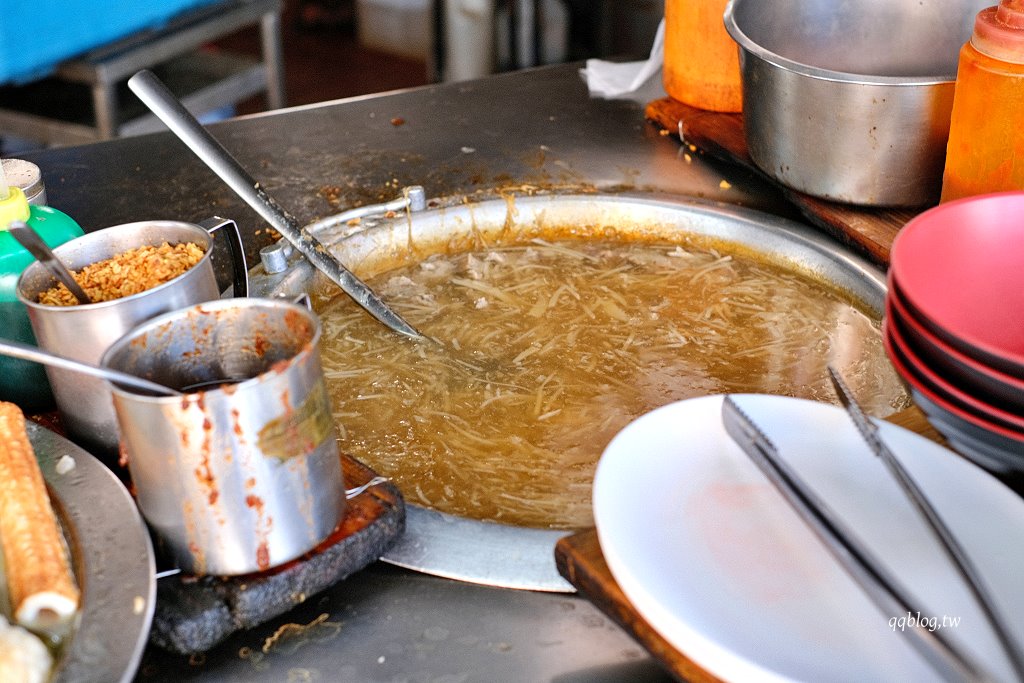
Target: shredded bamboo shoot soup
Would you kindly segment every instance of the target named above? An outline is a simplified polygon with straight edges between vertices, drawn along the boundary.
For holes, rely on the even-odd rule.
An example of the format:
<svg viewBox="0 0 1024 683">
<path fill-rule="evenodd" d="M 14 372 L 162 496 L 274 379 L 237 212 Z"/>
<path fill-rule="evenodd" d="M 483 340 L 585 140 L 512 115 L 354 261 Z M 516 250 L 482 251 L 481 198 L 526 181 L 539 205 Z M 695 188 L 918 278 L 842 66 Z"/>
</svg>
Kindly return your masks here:
<svg viewBox="0 0 1024 683">
<path fill-rule="evenodd" d="M 712 393 L 741 392 L 771 393 L 835 402 L 825 365 L 836 361 L 870 414 L 883 416 L 910 404 L 886 358 L 878 325 L 846 295 L 804 273 L 750 255 L 675 244 L 563 239 L 548 241 L 537 239 L 528 244 L 437 256 L 367 279 L 383 298 L 432 341 L 416 341 L 396 336 L 342 295 L 317 302 L 323 325 L 323 361 L 343 450 L 395 480 L 409 502 L 461 516 L 531 527 L 578 528 L 592 524 L 590 495 L 593 474 L 602 450 L 617 432 L 640 415 L 668 402 Z"/>
</svg>

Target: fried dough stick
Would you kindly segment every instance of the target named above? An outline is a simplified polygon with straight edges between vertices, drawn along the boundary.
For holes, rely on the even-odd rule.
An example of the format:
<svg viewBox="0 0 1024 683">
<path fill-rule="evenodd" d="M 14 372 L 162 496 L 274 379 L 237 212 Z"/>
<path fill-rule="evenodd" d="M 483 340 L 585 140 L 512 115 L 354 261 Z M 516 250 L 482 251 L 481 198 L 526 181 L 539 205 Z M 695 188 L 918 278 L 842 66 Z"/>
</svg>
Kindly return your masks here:
<svg viewBox="0 0 1024 683">
<path fill-rule="evenodd" d="M 15 623 L 30 629 L 46 633 L 61 633 L 75 616 L 80 598 L 79 590 L 71 572 L 62 536 L 48 496 L 44 481 L 26 432 L 24 417 L 19 407 L 10 403 L 0 402 L 0 545 L 3 549 L 11 605 Z"/>
</svg>

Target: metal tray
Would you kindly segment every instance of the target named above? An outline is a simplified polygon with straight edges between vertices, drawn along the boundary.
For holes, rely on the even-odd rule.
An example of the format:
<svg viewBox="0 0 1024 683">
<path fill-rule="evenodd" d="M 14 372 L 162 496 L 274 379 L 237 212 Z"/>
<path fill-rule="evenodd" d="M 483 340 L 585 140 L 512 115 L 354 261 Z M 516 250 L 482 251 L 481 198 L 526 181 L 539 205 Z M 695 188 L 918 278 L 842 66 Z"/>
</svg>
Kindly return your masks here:
<svg viewBox="0 0 1024 683">
<path fill-rule="evenodd" d="M 64 527 L 71 553 L 74 570 L 82 587 L 79 621 L 56 664 L 53 682 L 106 683 L 133 680 L 147 639 L 155 605 L 155 561 L 149 535 L 131 496 L 114 474 L 97 459 L 65 438 L 37 424 L 28 422 L 27 432 L 38 459 L 55 511 Z M 64 455 L 72 458 L 75 466 L 63 474 L 57 473 L 56 464 Z"/>
<path fill-rule="evenodd" d="M 573 225 L 599 232 L 606 227 L 655 239 L 685 233 L 744 246 L 831 283 L 859 300 L 879 319 L 882 314 L 886 289 L 884 274 L 876 267 L 810 227 L 764 213 L 734 206 L 669 196 L 644 194 L 568 195 L 552 194 L 496 198 L 467 203 L 462 197 L 430 202 L 432 208 L 390 212 L 389 217 L 362 216 L 359 221 L 323 221 L 319 238 L 358 276 L 366 278 L 388 268 L 411 243 L 422 258 L 447 245 L 480 236 L 491 239 L 508 231 L 510 225 Z M 572 532 L 510 526 L 467 519 L 407 504 L 406 534 L 381 559 L 397 565 L 435 575 L 492 586 L 570 593 L 575 590 L 557 571 L 554 556 L 555 542 Z M 309 263 L 291 254 L 285 268 L 273 274 L 258 265 L 250 274 L 251 296 L 293 296 L 331 286 Z M 288 251 L 283 244 L 270 251 Z"/>
</svg>

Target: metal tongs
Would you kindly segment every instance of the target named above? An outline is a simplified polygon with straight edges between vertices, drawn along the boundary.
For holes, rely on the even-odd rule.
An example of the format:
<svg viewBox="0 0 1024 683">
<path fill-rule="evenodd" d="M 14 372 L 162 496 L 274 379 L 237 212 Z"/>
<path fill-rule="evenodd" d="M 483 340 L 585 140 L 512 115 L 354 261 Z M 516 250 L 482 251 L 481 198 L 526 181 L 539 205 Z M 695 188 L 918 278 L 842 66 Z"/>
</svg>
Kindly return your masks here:
<svg viewBox="0 0 1024 683">
<path fill-rule="evenodd" d="M 420 338 L 421 334 L 383 301 L 374 291 L 336 259 L 324 244 L 272 198 L 266 191 L 195 118 L 152 72 L 143 69 L 129 79 L 128 86 L 151 111 L 247 203 L 319 270 L 342 289 L 358 304 L 378 320 L 397 332 L 413 338 Z"/>
<path fill-rule="evenodd" d="M 729 395 L 723 400 L 722 417 L 725 430 L 759 468 L 881 610 L 886 614 L 916 613 L 924 611 L 915 606 L 912 595 L 843 522 L 827 503 L 822 500 L 778 454 L 776 447 L 752 420 L 744 413 Z M 899 483 L 933 530 L 958 571 L 980 606 L 1008 657 L 1019 680 L 1024 681 L 1024 658 L 975 568 L 921 490 L 880 438 L 876 427 L 864 414 L 837 372 L 829 367 L 829 372 L 838 394 L 862 437 L 893 473 Z M 940 630 L 929 630 L 921 624 L 900 631 L 946 681 L 987 681 L 993 678 Z"/>
</svg>

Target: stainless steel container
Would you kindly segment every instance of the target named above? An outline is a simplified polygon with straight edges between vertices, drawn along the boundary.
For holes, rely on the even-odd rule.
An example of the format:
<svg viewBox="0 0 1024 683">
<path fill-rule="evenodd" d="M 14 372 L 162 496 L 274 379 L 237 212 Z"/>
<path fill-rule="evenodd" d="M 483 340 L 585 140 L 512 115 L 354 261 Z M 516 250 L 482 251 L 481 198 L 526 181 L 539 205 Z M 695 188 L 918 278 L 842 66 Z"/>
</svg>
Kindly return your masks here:
<svg viewBox="0 0 1024 683">
<path fill-rule="evenodd" d="M 725 27 L 740 47 L 745 132 L 750 155 L 760 169 L 786 186 L 822 198 L 863 205 L 888 206 L 921 206 L 939 200 L 959 50 L 971 35 L 974 16 L 992 0 L 948 0 L 942 3 L 913 0 L 851 0 L 843 2 L 809 2 L 805 0 L 731 0 L 724 15 Z"/>
<path fill-rule="evenodd" d="M 197 303 L 219 298 L 220 294 L 211 261 L 212 232 L 228 226 L 235 269 L 235 290 L 247 291 L 247 276 L 238 228 L 233 221 L 211 220 L 206 228 L 189 223 L 168 221 L 150 221 L 119 225 L 93 232 L 58 247 L 53 252 L 74 271 L 140 246 L 194 242 L 206 252 L 198 264 L 173 280 L 140 293 L 115 300 L 75 306 L 49 306 L 38 303 L 39 294 L 55 284 L 53 277 L 40 263 L 33 263 L 19 277 L 16 295 L 25 306 L 39 347 L 75 360 L 96 364 L 107 347 L 135 325 L 161 313 Z M 68 370 L 47 367 L 47 373 L 57 405 L 70 436 L 110 464 L 118 452 L 118 431 L 109 388 L 105 381 Z"/>
<path fill-rule="evenodd" d="M 341 520 L 345 507 L 345 490 L 327 390 L 322 375 L 319 353 L 320 321 L 304 307 L 282 300 L 258 299 L 224 299 L 166 313 L 138 326 L 111 346 L 100 360 L 102 365 L 146 377 L 175 388 L 191 392 L 182 397 L 151 397 L 114 385 L 112 395 L 139 507 L 179 567 L 192 574 L 236 575 L 265 570 L 302 555 L 325 539 Z"/>
</svg>

